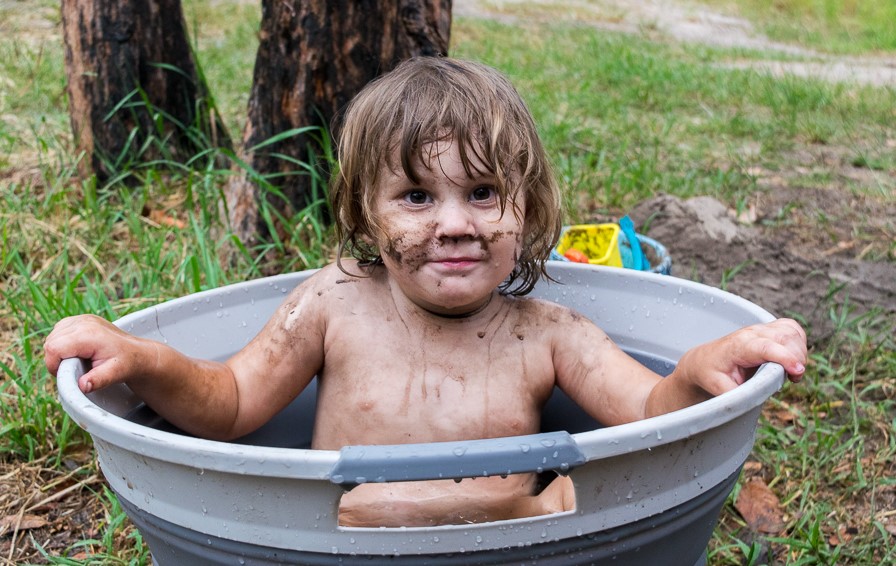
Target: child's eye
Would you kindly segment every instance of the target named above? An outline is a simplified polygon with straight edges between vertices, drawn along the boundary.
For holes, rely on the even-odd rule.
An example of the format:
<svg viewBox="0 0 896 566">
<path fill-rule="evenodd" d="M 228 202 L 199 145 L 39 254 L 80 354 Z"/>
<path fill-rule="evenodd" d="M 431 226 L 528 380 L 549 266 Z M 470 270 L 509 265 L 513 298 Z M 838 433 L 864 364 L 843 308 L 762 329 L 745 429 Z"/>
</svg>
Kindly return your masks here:
<svg viewBox="0 0 896 566">
<path fill-rule="evenodd" d="M 405 196 L 405 201 L 411 204 L 416 205 L 420 205 L 425 204 L 429 202 L 429 197 L 426 192 L 417 190 L 413 191 L 409 191 Z"/>
<path fill-rule="evenodd" d="M 493 187 L 489 186 L 481 186 L 475 188 L 472 192 L 470 198 L 473 201 L 487 201 L 493 199 L 495 196 L 495 191 Z"/>
</svg>

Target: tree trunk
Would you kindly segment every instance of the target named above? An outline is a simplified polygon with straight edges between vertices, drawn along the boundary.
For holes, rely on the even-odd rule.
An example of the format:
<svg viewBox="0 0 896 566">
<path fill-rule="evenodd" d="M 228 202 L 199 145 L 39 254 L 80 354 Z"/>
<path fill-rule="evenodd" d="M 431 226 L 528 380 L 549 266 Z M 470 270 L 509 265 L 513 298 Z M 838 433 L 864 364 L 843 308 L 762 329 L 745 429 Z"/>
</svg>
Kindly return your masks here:
<svg viewBox="0 0 896 566">
<path fill-rule="evenodd" d="M 61 0 L 67 82 L 72 127 L 77 147 L 87 158 L 81 162 L 82 174 L 95 173 L 101 181 L 106 180 L 122 166 L 157 159 L 184 161 L 209 146 L 230 147 L 229 138 L 221 120 L 208 105 L 207 88 L 198 73 L 187 37 L 180 0 Z"/>
<path fill-rule="evenodd" d="M 247 174 L 234 177 L 225 189 L 231 228 L 246 243 L 269 234 L 260 216 L 258 204 L 266 197 L 276 208 L 288 211 L 302 208 L 324 193 L 328 171 L 322 169 L 320 137 L 306 133 L 295 135 L 253 151 L 253 147 L 284 132 L 311 125 L 328 128 L 333 116 L 368 82 L 410 56 L 447 54 L 451 20 L 451 0 L 262 0 L 262 23 L 241 157 L 254 171 L 273 175 L 272 183 L 283 197 L 275 197 L 253 182 Z M 312 164 L 321 175 L 317 180 L 299 167 L 296 161 Z"/>
</svg>

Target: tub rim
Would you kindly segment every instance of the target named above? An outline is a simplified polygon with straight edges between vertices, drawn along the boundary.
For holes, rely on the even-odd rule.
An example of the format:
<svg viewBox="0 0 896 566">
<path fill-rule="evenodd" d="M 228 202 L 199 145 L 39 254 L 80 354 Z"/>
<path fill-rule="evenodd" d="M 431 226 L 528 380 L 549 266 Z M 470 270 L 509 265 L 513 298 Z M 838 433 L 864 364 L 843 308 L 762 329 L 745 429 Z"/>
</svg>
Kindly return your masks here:
<svg viewBox="0 0 896 566">
<path fill-rule="evenodd" d="M 77 424 L 94 438 L 175 464 L 230 473 L 237 468 L 241 474 L 283 478 L 329 480 L 342 459 L 342 451 L 270 447 L 211 440 L 159 430 L 132 422 L 107 411 L 95 403 L 77 387 L 77 380 L 87 368 L 81 359 L 65 359 L 60 366 L 57 378 L 58 395 L 65 410 Z M 639 421 L 569 435 L 588 461 L 610 457 L 677 441 L 711 429 L 753 410 L 782 387 L 785 379 L 781 365 L 768 363 L 760 367 L 751 379 L 731 391 L 689 407 Z M 729 292 L 696 282 L 664 275 L 602 266 L 593 266 L 565 263 L 562 269 L 608 271 L 620 276 L 668 282 L 715 297 L 743 310 L 760 322 L 774 320 L 773 315 L 755 304 Z M 176 298 L 132 313 L 115 321 L 116 325 L 125 325 L 130 318 L 189 301 L 219 293 L 222 288 L 265 286 L 287 282 L 291 285 L 318 270 L 306 270 L 237 283 Z M 501 437 L 468 442 L 502 444 L 520 439 L 531 441 L 531 434 L 524 437 Z M 372 451 L 386 451 L 398 446 L 404 451 L 413 445 L 380 445 L 365 447 Z M 419 446 L 452 445 L 457 443 L 426 443 Z"/>
</svg>

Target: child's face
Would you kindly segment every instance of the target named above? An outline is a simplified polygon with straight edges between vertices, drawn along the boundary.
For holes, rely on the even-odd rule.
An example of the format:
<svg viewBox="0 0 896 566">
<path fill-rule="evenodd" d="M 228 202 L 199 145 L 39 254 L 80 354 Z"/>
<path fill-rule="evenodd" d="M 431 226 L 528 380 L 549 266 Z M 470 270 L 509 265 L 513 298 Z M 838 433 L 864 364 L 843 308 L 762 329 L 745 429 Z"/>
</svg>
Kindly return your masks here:
<svg viewBox="0 0 896 566">
<path fill-rule="evenodd" d="M 523 228 L 520 220 L 525 214 L 523 196 L 510 197 L 502 215 L 493 177 L 473 172 L 473 177 L 468 177 L 461 160 L 458 147 L 454 141 L 446 140 L 426 147 L 422 153 L 429 163 L 413 163 L 421 181 L 415 185 L 400 168 L 384 166 L 373 202 L 373 212 L 383 232 L 375 238 L 386 268 L 404 295 L 420 307 L 439 314 L 456 315 L 472 312 L 486 304 L 495 290 L 513 270 L 519 256 Z M 474 162 L 475 169 L 486 170 L 484 166 Z"/>
</svg>

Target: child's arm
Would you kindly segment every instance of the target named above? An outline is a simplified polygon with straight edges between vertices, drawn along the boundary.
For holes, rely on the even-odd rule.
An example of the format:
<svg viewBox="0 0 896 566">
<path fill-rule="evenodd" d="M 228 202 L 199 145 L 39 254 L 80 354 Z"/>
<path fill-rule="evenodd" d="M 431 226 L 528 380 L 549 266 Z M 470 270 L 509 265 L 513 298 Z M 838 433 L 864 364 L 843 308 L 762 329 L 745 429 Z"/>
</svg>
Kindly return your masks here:
<svg viewBox="0 0 896 566">
<path fill-rule="evenodd" d="M 574 329 L 567 327 L 554 347 L 554 362 L 558 385 L 591 415 L 605 425 L 622 424 L 687 407 L 732 389 L 749 378 L 763 362 L 781 363 L 791 380 L 798 381 L 804 373 L 807 354 L 805 333 L 795 321 L 783 319 L 744 328 L 717 340 L 695 347 L 684 354 L 671 374 L 663 379 L 637 362 L 616 346 L 604 332 L 582 317 L 574 318 Z"/>
<path fill-rule="evenodd" d="M 66 318 L 58 323 L 45 342 L 45 363 L 51 374 L 56 375 L 62 359 L 76 357 L 91 361 L 91 369 L 79 379 L 79 386 L 85 393 L 124 381 L 146 403 L 167 420 L 186 431 L 206 438 L 227 439 L 239 437 L 262 425 L 300 393 L 321 367 L 323 359 L 323 341 L 321 312 L 315 301 L 303 300 L 311 293 L 309 285 L 302 285 L 289 297 L 254 340 L 225 363 L 190 358 L 161 343 L 129 335 L 100 317 L 89 315 Z"/>
<path fill-rule="evenodd" d="M 807 361 L 806 333 L 796 321 L 789 319 L 779 319 L 769 323 L 750 326 L 718 339 L 691 349 L 683 355 L 673 372 L 653 388 L 646 402 L 645 411 L 648 416 L 666 413 L 714 397 L 737 387 L 751 377 L 759 366 L 769 361 L 780 364 L 791 381 L 797 382 L 802 379 Z"/>
</svg>

